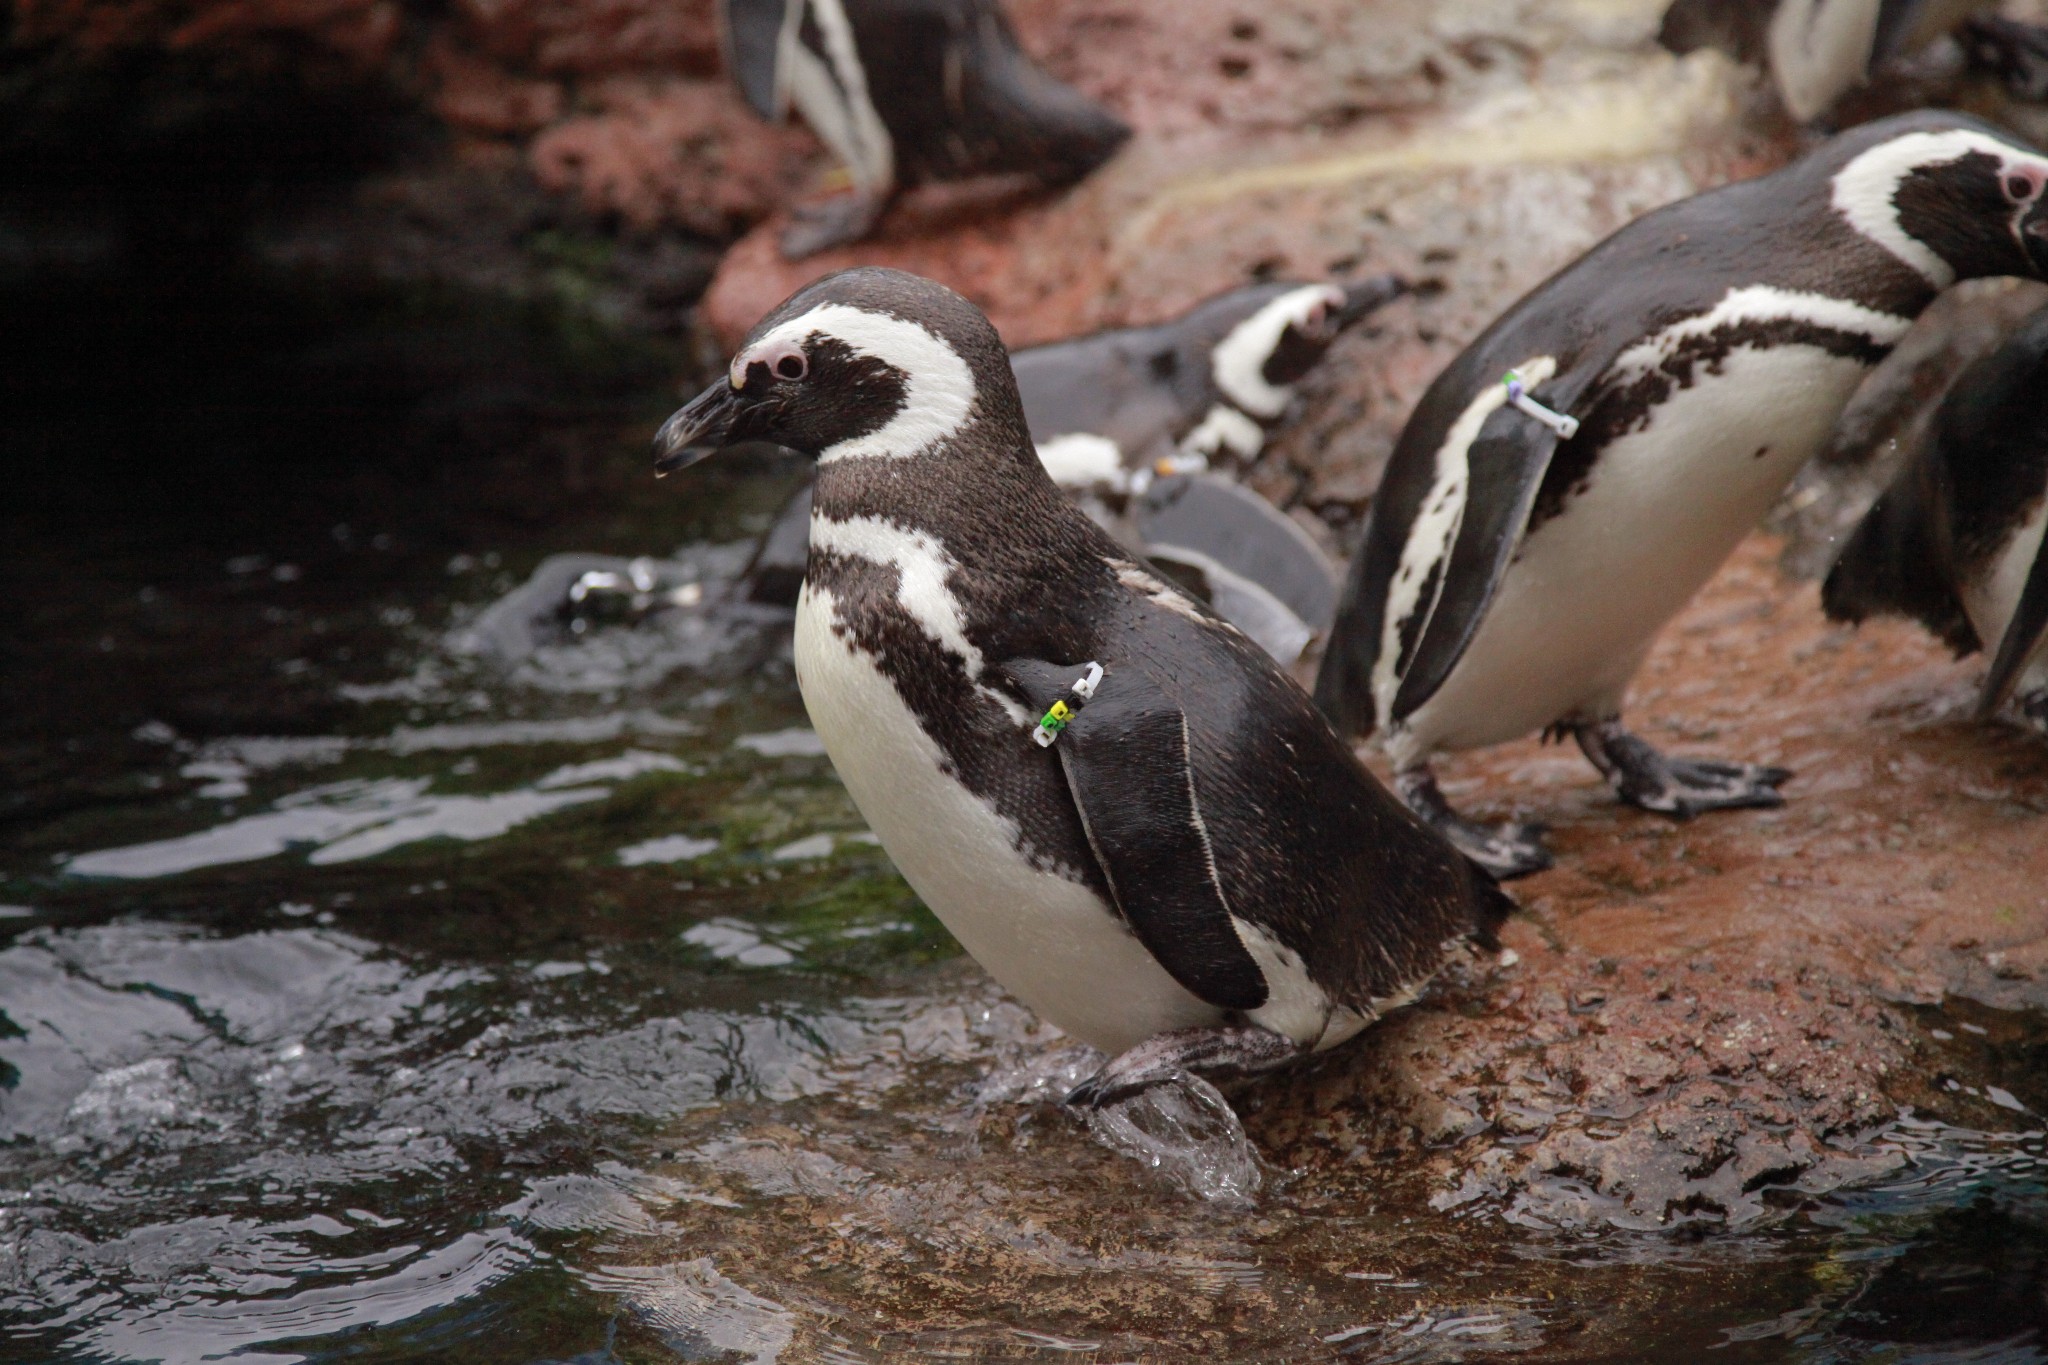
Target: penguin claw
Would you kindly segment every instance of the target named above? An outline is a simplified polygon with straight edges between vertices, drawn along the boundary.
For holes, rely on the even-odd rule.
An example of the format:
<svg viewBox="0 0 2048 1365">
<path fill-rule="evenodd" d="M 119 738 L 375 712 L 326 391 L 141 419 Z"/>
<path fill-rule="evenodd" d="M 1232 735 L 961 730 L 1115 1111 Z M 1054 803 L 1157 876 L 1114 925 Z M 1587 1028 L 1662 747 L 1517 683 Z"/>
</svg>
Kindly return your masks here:
<svg viewBox="0 0 2048 1365">
<path fill-rule="evenodd" d="M 1542 840 L 1548 827 L 1532 823 L 1506 823 L 1496 826 L 1487 826 L 1460 820 L 1457 828 L 1438 827 L 1459 850 L 1501 882 L 1545 871 L 1554 866 L 1554 857 Z"/>
<path fill-rule="evenodd" d="M 1542 840 L 1548 828 L 1540 824 L 1521 822 L 1488 825 L 1466 819 L 1455 811 L 1444 797 L 1427 765 L 1395 774 L 1395 790 L 1412 812 L 1500 882 L 1544 871 L 1554 866 L 1554 858 Z"/>
<path fill-rule="evenodd" d="M 780 248 L 785 260 L 796 261 L 835 246 L 849 244 L 861 240 L 874 228 L 885 205 L 884 197 L 856 191 L 814 203 L 797 205 L 792 212 L 792 221 L 780 237 Z"/>
<path fill-rule="evenodd" d="M 1683 822 L 1711 810 L 1778 807 L 1786 800 L 1778 788 L 1794 774 L 1784 767 L 1665 756 L 1620 726 L 1618 720 L 1574 727 L 1574 732 L 1585 754 L 1609 781 L 1622 801 Z"/>
</svg>

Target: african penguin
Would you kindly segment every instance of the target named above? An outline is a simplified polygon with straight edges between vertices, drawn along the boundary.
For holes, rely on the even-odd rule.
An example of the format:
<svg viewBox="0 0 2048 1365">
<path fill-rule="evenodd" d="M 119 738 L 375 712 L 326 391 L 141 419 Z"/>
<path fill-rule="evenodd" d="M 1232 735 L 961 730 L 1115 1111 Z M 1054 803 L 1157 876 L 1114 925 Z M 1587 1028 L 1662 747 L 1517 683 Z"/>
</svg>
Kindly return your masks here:
<svg viewBox="0 0 2048 1365">
<path fill-rule="evenodd" d="M 1958 34 L 1970 64 L 2003 76 L 2016 92 L 2023 92 L 2034 63 L 2027 56 L 2043 34 L 2032 26 L 1979 16 L 1997 8 L 1997 0 L 1674 0 L 1661 22 L 1660 41 L 1673 52 L 1682 54 L 1711 45 L 1739 61 L 1764 64 L 1789 113 L 1803 123 L 1823 116 L 1847 93 L 1866 84 L 1887 64 L 1909 57 L 1949 34 Z"/>
<path fill-rule="evenodd" d="M 799 209 L 781 244 L 791 260 L 866 236 L 895 192 L 921 183 L 1020 172 L 1051 188 L 1080 180 L 1109 158 L 1130 135 L 1127 125 L 1076 91 L 1049 76 L 1023 52 L 998 0 L 721 0 L 728 69 L 761 116 L 780 121 L 792 105 L 847 168 L 853 193 Z"/>
<path fill-rule="evenodd" d="M 2048 265 L 2048 159 L 1964 115 L 1923 112 L 1869 124 L 1835 138 L 1780 172 L 1696 195 L 1635 220 L 1527 295 L 1467 348 L 1430 387 L 1398 440 L 1349 577 L 1316 695 L 1341 730 L 1378 734 L 1408 801 L 1500 876 L 1534 871 L 1550 861 L 1534 830 L 1471 825 L 1449 809 L 1430 774 L 1433 754 L 1501 743 L 1534 731 L 1571 735 L 1625 801 L 1679 818 L 1718 808 L 1779 804 L 1783 769 L 1665 758 L 1620 726 L 1622 696 L 1657 631 L 1707 580 L 1821 442 L 1862 378 L 1937 294 L 1963 276 L 2042 274 Z"/>
<path fill-rule="evenodd" d="M 2048 424 L 2048 308 L 2037 312 L 2002 348 L 1972 365 L 1950 390 L 1926 439 L 1853 535 L 1823 586 L 1823 603 L 1830 618 L 1857 622 L 1876 614 L 1900 614 L 1918 619 L 1961 654 L 1989 648 L 1994 659 L 1980 695 L 1979 714 L 1987 717 L 2012 696 L 2020 715 L 2048 730 Z"/>
<path fill-rule="evenodd" d="M 1293 663 L 1316 633 L 1328 629 L 1337 598 L 1337 571 L 1323 550 L 1291 519 L 1222 472 L 1253 460 L 1288 409 L 1295 388 L 1341 334 L 1410 288 L 1396 276 L 1380 275 L 1350 285 L 1271 283 L 1226 291 L 1161 324 L 1105 331 L 1019 350 L 1010 357 L 1033 440 L 1047 471 L 1086 511 L 1139 553 L 1155 561 L 1284 663 Z M 806 490 L 781 513 L 748 574 L 755 601 L 793 601 L 806 559 L 810 506 Z"/>
<path fill-rule="evenodd" d="M 891 270 L 858 268 L 802 289 L 755 327 L 722 379 L 672 417 L 655 439 L 658 471 L 689 463 L 707 446 L 763 438 L 817 459 L 809 568 L 798 607 L 795 658 L 804 703 L 847 789 L 912 887 L 995 979 L 1060 1028 L 1114 1055 L 1071 1099 L 1107 1104 L 1181 1071 L 1247 1075 L 1342 1041 L 1417 992 L 1464 939 L 1488 945 L 1511 904 L 1489 876 L 1384 792 L 1279 667 L 1234 628 L 1152 573 L 1062 496 L 1036 456 L 1003 344 L 980 311 L 942 285 Z"/>
</svg>

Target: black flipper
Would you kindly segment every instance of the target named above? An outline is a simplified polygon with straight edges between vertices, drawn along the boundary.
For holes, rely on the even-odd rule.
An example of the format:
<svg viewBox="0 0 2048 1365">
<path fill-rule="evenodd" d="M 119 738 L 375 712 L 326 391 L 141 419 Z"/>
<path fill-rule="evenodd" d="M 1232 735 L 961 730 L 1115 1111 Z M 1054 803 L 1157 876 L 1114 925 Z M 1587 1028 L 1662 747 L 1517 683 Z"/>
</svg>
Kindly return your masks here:
<svg viewBox="0 0 2048 1365">
<path fill-rule="evenodd" d="M 1449 676 L 1477 631 L 1526 530 L 1533 506 L 1562 438 L 1550 425 L 1515 407 L 1504 405 L 1488 417 L 1467 452 L 1467 490 L 1460 524 L 1433 608 L 1417 607 L 1429 614 L 1405 668 L 1392 707 L 1392 719 L 1399 722 L 1427 701 Z M 1554 412 L 1566 415 L 1604 366 L 1604 357 L 1531 390 L 1528 397 Z"/>
<path fill-rule="evenodd" d="M 1956 589 L 1939 462 L 1921 457 L 1877 501 L 1855 531 L 1822 586 L 1822 604 L 1829 619 L 1854 623 L 1876 615 L 1897 615 L 1916 619 L 1962 655 L 1982 647 Z"/>
<path fill-rule="evenodd" d="M 751 107 L 764 119 L 778 122 L 786 112 L 778 94 L 778 66 L 780 41 L 791 0 L 722 0 L 723 36 L 728 71 Z"/>
<path fill-rule="evenodd" d="M 1142 944 L 1175 980 L 1204 1001 L 1226 1009 L 1253 1010 L 1267 1002 L 1266 978 L 1235 931 L 1194 788 L 1185 715 L 1135 668 L 1105 673 L 1096 693 L 1053 744 L 1100 869 L 1109 883 L 1116 907 Z M 1060 665 L 1025 658 L 998 666 L 1038 715 L 1062 698 L 1085 671 L 1085 662 Z M 1018 735 L 1020 762 L 1032 752 L 1029 738 Z"/>
<path fill-rule="evenodd" d="M 1337 588 L 1336 568 L 1305 531 L 1271 504 L 1245 486 L 1213 475 L 1195 474 L 1156 480 L 1137 501 L 1133 514 L 1140 534 L 1148 544 L 1175 545 L 1198 552 L 1263 588 L 1312 628 L 1326 628 L 1335 611 Z"/>
<path fill-rule="evenodd" d="M 2044 536 L 2031 567 L 2018 604 L 2007 625 L 1979 699 L 1978 716 L 1987 717 L 2001 705 L 2012 690 L 2024 665 L 2034 652 L 2048 626 L 2048 536 Z"/>
</svg>

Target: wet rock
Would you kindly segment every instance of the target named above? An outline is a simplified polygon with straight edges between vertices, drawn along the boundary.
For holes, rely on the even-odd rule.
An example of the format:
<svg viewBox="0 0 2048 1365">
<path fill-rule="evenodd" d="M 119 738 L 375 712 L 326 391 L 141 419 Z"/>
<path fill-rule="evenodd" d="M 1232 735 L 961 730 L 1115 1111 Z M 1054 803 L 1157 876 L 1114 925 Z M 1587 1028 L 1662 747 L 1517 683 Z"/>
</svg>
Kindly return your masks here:
<svg viewBox="0 0 2048 1365">
<path fill-rule="evenodd" d="M 1682 826 L 1618 807 L 1583 762 L 1531 741 L 1452 762 L 1462 793 L 1517 792 L 1516 817 L 1550 821 L 1560 853 L 1558 869 L 1516 885 L 1524 910 L 1503 935 L 1520 960 L 1506 970 L 1479 965 L 1313 1070 L 1245 1092 L 1248 1129 L 1276 1161 L 1316 1172 L 1365 1162 L 1424 1173 L 1439 1212 L 1481 1209 L 1538 1227 L 1745 1225 L 1810 1195 L 1883 1174 L 1897 1158 L 1873 1155 L 1862 1142 L 1904 1108 L 1944 1103 L 1927 1041 L 1909 1010 L 1961 995 L 2008 1009 L 2048 1005 L 2048 749 L 2026 733 L 1968 720 L 1978 664 L 1952 662 L 1938 641 L 1890 623 L 1852 633 L 1823 621 L 1813 587 L 1780 579 L 1767 565 L 1777 543 L 1759 535 L 1664 634 L 1637 684 L 1632 710 L 1680 750 L 1782 762 L 1796 771 L 1783 810 L 1710 816 Z"/>
</svg>

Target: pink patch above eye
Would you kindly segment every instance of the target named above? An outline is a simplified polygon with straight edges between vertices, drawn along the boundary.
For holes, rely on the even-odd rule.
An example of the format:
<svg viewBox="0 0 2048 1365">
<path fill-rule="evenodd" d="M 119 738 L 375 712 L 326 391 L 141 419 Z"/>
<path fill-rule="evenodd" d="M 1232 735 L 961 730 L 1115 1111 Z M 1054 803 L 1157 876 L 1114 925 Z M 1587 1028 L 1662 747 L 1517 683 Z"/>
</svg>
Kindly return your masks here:
<svg viewBox="0 0 2048 1365">
<path fill-rule="evenodd" d="M 743 376 L 757 366 L 764 366 L 772 377 L 788 380 L 803 379 L 808 371 L 808 357 L 795 341 L 785 340 L 771 343 L 736 356 L 731 364 L 735 387 L 740 387 L 744 381 Z"/>
</svg>

